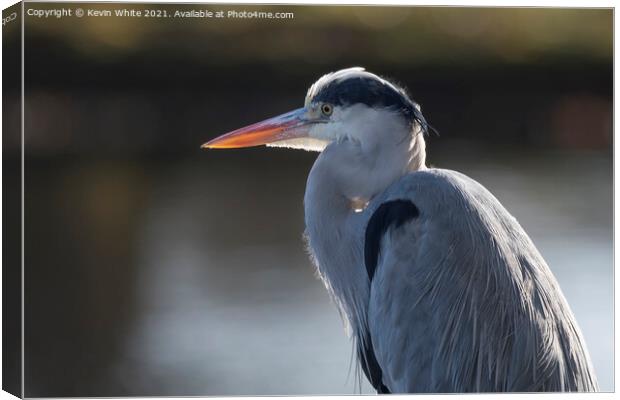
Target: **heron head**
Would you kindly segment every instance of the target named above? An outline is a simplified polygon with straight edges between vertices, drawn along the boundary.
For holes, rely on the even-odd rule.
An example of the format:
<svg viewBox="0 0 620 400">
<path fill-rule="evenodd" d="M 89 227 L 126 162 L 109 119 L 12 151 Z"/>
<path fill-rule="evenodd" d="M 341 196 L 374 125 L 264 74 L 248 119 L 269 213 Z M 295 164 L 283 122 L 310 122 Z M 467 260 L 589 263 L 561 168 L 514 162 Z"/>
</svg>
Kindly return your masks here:
<svg viewBox="0 0 620 400">
<path fill-rule="evenodd" d="M 305 98 L 304 107 L 231 132 L 216 138 L 204 144 L 203 148 L 237 148 L 263 145 L 321 151 L 330 143 L 345 141 L 353 142 L 365 149 L 374 149 L 378 146 L 399 145 L 407 146 L 413 135 L 427 131 L 428 126 L 417 104 L 411 100 L 402 88 L 359 67 L 342 70 L 325 75 L 311 86 Z"/>
</svg>

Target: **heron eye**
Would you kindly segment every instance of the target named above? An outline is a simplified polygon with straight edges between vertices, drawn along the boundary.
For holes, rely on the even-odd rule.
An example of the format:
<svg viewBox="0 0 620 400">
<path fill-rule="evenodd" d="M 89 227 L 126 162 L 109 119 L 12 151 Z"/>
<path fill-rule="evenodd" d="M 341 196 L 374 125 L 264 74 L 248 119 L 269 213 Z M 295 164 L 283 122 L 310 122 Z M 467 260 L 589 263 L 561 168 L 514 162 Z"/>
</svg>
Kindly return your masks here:
<svg viewBox="0 0 620 400">
<path fill-rule="evenodd" d="M 323 114 L 327 116 L 331 115 L 333 111 L 333 107 L 329 104 L 325 104 L 327 103 L 321 105 L 321 110 Z"/>
</svg>

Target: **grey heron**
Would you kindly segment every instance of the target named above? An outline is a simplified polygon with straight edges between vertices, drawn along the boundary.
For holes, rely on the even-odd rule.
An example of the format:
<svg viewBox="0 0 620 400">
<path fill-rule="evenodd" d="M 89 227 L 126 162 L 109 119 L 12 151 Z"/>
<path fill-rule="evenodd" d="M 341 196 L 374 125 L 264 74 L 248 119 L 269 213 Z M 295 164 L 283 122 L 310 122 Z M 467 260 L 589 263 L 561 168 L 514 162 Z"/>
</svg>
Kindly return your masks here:
<svg viewBox="0 0 620 400">
<path fill-rule="evenodd" d="M 556 280 L 539 251 L 517 221 L 483 185 L 456 171 L 426 167 L 425 134 L 430 129 L 419 107 L 400 86 L 356 66 L 325 75 L 309 88 L 303 108 L 227 133 L 202 145 L 206 148 L 232 148 L 265 145 L 321 151 L 308 175 L 304 200 L 306 235 L 309 252 L 320 276 L 338 308 L 357 349 L 357 360 L 369 381 L 379 393 L 405 393 L 581 391 L 597 391 L 597 382 L 583 336 Z"/>
</svg>

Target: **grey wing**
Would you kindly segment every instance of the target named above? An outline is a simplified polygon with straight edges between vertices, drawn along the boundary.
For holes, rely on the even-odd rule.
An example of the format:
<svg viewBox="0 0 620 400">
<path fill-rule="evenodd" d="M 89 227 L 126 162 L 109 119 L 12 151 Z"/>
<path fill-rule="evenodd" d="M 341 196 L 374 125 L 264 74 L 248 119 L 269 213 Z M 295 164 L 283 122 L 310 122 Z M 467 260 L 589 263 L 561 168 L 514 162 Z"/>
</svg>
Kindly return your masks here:
<svg viewBox="0 0 620 400">
<path fill-rule="evenodd" d="M 389 189 L 374 209 L 366 229 L 365 263 L 371 279 L 371 290 L 368 311 L 368 334 L 382 383 L 393 393 L 403 392 L 564 391 L 596 391 L 596 381 L 581 333 L 555 279 L 537 250 L 517 222 L 488 191 L 471 179 L 452 171 L 430 170 L 412 174 Z M 416 208 L 417 214 L 404 218 L 402 212 L 405 202 Z"/>
</svg>

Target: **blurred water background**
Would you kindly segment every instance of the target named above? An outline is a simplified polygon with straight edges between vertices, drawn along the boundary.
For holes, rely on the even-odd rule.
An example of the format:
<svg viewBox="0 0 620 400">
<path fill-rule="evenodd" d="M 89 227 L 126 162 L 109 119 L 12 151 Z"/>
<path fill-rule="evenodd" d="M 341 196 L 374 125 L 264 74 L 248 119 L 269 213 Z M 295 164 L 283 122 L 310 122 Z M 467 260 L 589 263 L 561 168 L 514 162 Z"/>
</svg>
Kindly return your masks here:
<svg viewBox="0 0 620 400">
<path fill-rule="evenodd" d="M 176 9 L 253 9 L 295 12 L 294 20 L 241 20 L 94 18 L 26 19 L 26 165 L 25 169 L 26 261 L 26 396 L 347 394 L 372 392 L 366 382 L 357 387 L 350 347 L 337 313 L 307 257 L 302 239 L 304 182 L 316 154 L 265 148 L 201 152 L 200 144 L 221 133 L 300 106 L 308 86 L 323 73 L 357 64 L 405 84 L 440 135 L 427 138 L 430 165 L 462 171 L 485 185 L 522 223 L 555 273 L 585 335 L 602 390 L 613 391 L 612 62 L 612 10 L 269 6 L 177 5 L 156 8 Z M 119 4 L 84 4 L 82 8 L 128 8 Z M 4 157 L 16 157 L 18 146 L 8 143 Z M 28 3 L 26 7 L 53 8 L 52 4 Z M 18 110 L 16 94 L 6 106 Z M 130 8 L 155 8 L 141 4 Z"/>
</svg>

